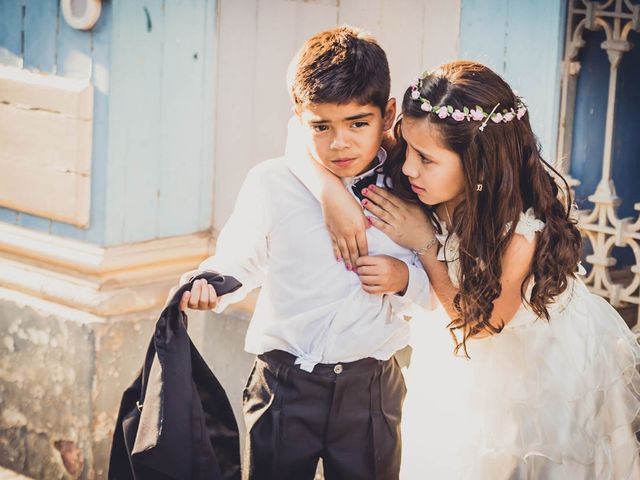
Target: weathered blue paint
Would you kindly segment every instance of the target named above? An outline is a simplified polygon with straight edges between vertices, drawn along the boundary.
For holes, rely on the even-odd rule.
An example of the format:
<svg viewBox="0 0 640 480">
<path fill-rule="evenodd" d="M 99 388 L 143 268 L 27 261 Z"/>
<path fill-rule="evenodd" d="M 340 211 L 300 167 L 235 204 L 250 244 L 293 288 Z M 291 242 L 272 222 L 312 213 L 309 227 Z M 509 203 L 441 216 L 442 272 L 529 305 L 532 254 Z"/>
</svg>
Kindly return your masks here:
<svg viewBox="0 0 640 480">
<path fill-rule="evenodd" d="M 17 212 L 11 209 L 0 207 L 0 221 L 11 224 L 15 224 L 17 221 Z"/>
<path fill-rule="evenodd" d="M 113 16 L 110 106 L 109 129 L 109 151 L 107 172 L 107 197 L 106 244 L 125 243 L 155 238 L 158 197 L 158 161 L 161 151 L 160 147 L 162 84 L 162 49 L 164 38 L 164 1 L 154 0 L 148 2 L 130 1 L 114 3 Z M 151 20 L 151 31 L 147 30 L 148 16 Z"/>
<path fill-rule="evenodd" d="M 22 33 L 24 20 L 23 15 L 23 8 L 21 2 L 9 1 L 0 1 L 0 65 L 20 66 L 22 62 Z M 0 221 L 12 224 L 16 224 L 18 215 L 14 210 L 0 207 Z"/>
<path fill-rule="evenodd" d="M 92 146 L 91 204 L 90 224 L 85 235 L 85 240 L 95 244 L 104 244 L 106 213 L 106 178 L 108 155 L 108 142 L 109 94 L 109 70 L 111 47 L 112 2 L 103 2 L 101 16 L 98 22 L 91 31 L 92 38 L 91 49 L 91 79 L 94 89 L 94 120 Z M 54 225 L 54 233 L 58 226 Z"/>
<path fill-rule="evenodd" d="M 8 30 L 0 29 L 0 52 L 4 51 L 4 55 L 0 55 L 0 63 L 6 65 L 19 66 L 32 71 L 65 76 L 67 60 L 64 56 L 60 56 L 60 52 L 72 51 L 74 60 L 80 58 L 71 47 L 66 45 L 66 28 L 70 29 L 62 19 L 58 0 L 25 0 L 21 2 L 0 2 L 0 22 L 6 23 Z M 84 239 L 86 230 L 37 216 L 2 208 L 0 212 L 0 220 L 35 230 L 62 235 L 78 239 Z M 91 32 L 77 32 L 85 37 L 87 46 L 91 43 Z M 17 48 L 17 39 L 20 39 L 20 48 Z M 19 56 L 12 59 L 11 54 Z M 75 78 L 89 78 L 81 77 L 76 75 Z"/>
<path fill-rule="evenodd" d="M 114 3 L 113 18 L 108 170 L 105 244 L 126 243 L 195 232 L 210 226 L 211 197 L 212 129 L 206 120 L 212 118 L 213 62 L 212 32 L 215 28 L 215 2 L 188 0 L 177 2 L 156 1 L 133 1 Z"/>
<path fill-rule="evenodd" d="M 618 212 L 621 217 L 631 216 L 637 219 L 639 212 L 633 208 L 635 203 L 640 202 L 640 114 L 640 59 L 640 33 L 632 32 L 629 39 L 636 46 L 625 55 L 619 68 L 617 92 L 617 107 L 614 140 L 614 159 L 612 173 L 616 186 L 618 195 L 624 200 Z"/>
<path fill-rule="evenodd" d="M 582 182 L 576 189 L 576 199 L 581 208 L 593 208 L 587 197 L 594 192 L 601 177 L 610 65 L 606 52 L 600 46 L 606 37 L 602 30 L 593 32 L 587 31 L 583 37 L 586 43 L 579 55 L 581 68 L 577 84 L 576 106 L 574 120 L 574 135 L 571 158 L 571 175 Z M 633 205 L 640 201 L 640 163 L 637 158 L 640 147 L 640 119 L 637 114 L 640 107 L 640 35 L 632 32 L 630 40 L 637 46 L 624 55 L 618 71 L 618 82 L 616 94 L 616 109 L 614 129 L 612 168 L 611 175 L 622 203 L 618 210 L 618 216 L 637 218 L 638 214 Z M 632 252 L 628 249 L 614 249 L 614 256 L 621 265 L 630 265 L 634 263 Z"/>
<path fill-rule="evenodd" d="M 548 160 L 555 161 L 560 83 L 560 68 L 562 55 L 565 13 L 565 2 L 558 0 L 522 0 L 516 1 L 494 0 L 461 0 L 460 46 L 459 58 L 476 60 L 489 66 L 506 79 L 512 87 L 525 97 L 529 106 L 532 125 L 543 147 L 543 153 Z"/>
<path fill-rule="evenodd" d="M 24 11 L 22 2 L 5 0 L 0 2 L 0 64 L 6 65 L 17 66 L 21 65 L 23 53 L 22 34 L 24 23 Z"/>
<path fill-rule="evenodd" d="M 215 147 L 214 142 L 217 128 L 215 114 L 216 101 L 215 94 L 217 88 L 216 77 L 216 68 L 218 58 L 217 31 L 212 25 L 216 25 L 218 9 L 218 0 L 212 0 L 207 2 L 204 18 L 205 30 L 204 43 L 202 47 L 203 75 L 202 80 L 203 84 L 201 102 L 203 106 L 201 113 L 200 120 L 203 130 L 199 164 L 198 168 L 201 173 L 199 185 L 198 212 L 196 230 L 201 231 L 212 228 L 214 183 L 214 169 Z"/>
<path fill-rule="evenodd" d="M 508 2 L 501 0 L 462 0 L 460 16 L 460 37 L 459 58 L 478 61 L 490 67 L 500 74 L 505 72 L 505 54 L 507 47 Z"/>
<path fill-rule="evenodd" d="M 100 20 L 93 30 L 87 32 L 71 29 L 61 16 L 58 0 L 25 0 L 21 2 L 0 2 L 0 63 L 68 77 L 91 80 L 95 91 L 92 161 L 90 226 L 85 229 L 0 207 L 0 220 L 34 229 L 103 245 L 112 245 L 190 233 L 210 228 L 211 222 L 213 173 L 214 103 L 216 0 L 148 1 L 126 1 L 104 2 Z"/>
<path fill-rule="evenodd" d="M 56 73 L 61 76 L 83 80 L 91 80 L 92 62 L 93 62 L 91 49 L 94 31 L 89 32 L 77 30 L 69 26 L 60 14 L 59 18 L 58 33 L 55 39 L 56 61 Z M 62 236 L 71 237 L 85 241 L 88 231 L 69 224 L 58 222 L 52 222 L 51 233 Z M 90 226 L 92 221 L 103 221 L 96 218 L 90 210 Z M 102 133 L 94 125 L 93 132 L 93 137 Z M 91 204 L 95 203 L 93 191 L 91 197 Z M 92 170 L 97 160 L 92 159 Z M 104 17 L 100 20 L 104 21 Z M 92 179 L 94 178 L 92 171 Z"/>
<path fill-rule="evenodd" d="M 56 39 L 58 26 L 59 0 L 26 0 L 25 5 L 24 32 L 24 68 L 34 71 L 38 71 L 46 73 L 56 73 Z"/>
<path fill-rule="evenodd" d="M 572 151 L 572 175 L 581 180 L 581 184 L 577 189 L 578 200 L 586 207 L 591 206 L 587 198 L 596 188 L 600 178 L 604 145 L 604 132 L 606 115 L 610 65 L 606 53 L 600 46 L 605 37 L 603 31 L 585 32 L 584 38 L 586 43 L 580 54 L 581 69 L 577 85 L 576 107 L 574 122 L 574 139 Z M 634 203 L 640 202 L 640 164 L 637 159 L 640 148 L 640 119 L 637 114 L 640 104 L 640 92 L 637 86 L 640 82 L 640 44 L 624 56 L 619 68 L 617 91 L 612 175 L 618 195 L 624 200 L 618 212 L 620 217 L 637 215 L 633 208 Z M 640 35 L 634 34 L 631 38 L 636 44 L 640 42 Z"/>
<path fill-rule="evenodd" d="M 33 71 L 54 74 L 56 73 L 56 51 L 55 47 L 57 31 L 58 5 L 57 0 L 26 0 L 25 4 L 24 17 L 24 37 L 23 68 Z M 21 212 L 18 216 L 17 224 L 27 228 L 47 232 L 51 231 L 51 220 Z"/>
<path fill-rule="evenodd" d="M 157 187 L 159 193 L 156 217 L 156 236 L 170 236 L 198 230 L 200 211 L 200 197 L 201 179 L 206 177 L 206 186 L 212 185 L 213 179 L 207 165 L 212 164 L 213 152 L 206 153 L 206 135 L 212 136 L 212 123 L 202 118 L 213 108 L 211 95 L 206 102 L 202 92 L 214 90 L 212 75 L 205 68 L 205 63 L 212 50 L 206 48 L 207 23 L 214 21 L 207 14 L 207 2 L 175 2 L 165 4 L 165 40 L 162 55 L 162 90 L 160 138 L 160 152 L 156 161 L 159 183 Z M 208 195 L 207 204 L 212 204 Z"/>
<path fill-rule="evenodd" d="M 578 58 L 581 64 L 581 68 L 577 81 L 577 89 L 573 129 L 573 142 L 571 152 L 571 175 L 582 183 L 576 188 L 576 200 L 581 209 L 594 207 L 587 199 L 595 190 L 601 177 L 608 89 L 609 75 L 609 63 L 606 53 L 600 46 L 605 37 L 604 32 L 600 31 L 591 32 L 587 31 L 583 37 L 587 43 L 580 52 Z"/>
</svg>

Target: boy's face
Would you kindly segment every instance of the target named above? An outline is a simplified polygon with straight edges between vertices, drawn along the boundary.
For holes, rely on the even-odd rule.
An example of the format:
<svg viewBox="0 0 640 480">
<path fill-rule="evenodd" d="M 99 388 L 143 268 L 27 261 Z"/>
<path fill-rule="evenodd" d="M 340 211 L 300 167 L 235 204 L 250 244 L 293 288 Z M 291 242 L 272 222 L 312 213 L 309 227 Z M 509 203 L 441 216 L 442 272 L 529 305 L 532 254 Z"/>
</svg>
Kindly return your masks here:
<svg viewBox="0 0 640 480">
<path fill-rule="evenodd" d="M 387 104 L 384 117 L 378 107 L 372 104 L 362 105 L 354 102 L 346 104 L 327 103 L 313 104 L 301 108 L 298 115 L 304 128 L 307 132 L 307 147 L 313 158 L 339 177 L 349 177 L 357 175 L 366 170 L 374 159 L 381 144 L 384 132 L 391 128 L 395 115 L 395 99 L 390 99 Z"/>
</svg>

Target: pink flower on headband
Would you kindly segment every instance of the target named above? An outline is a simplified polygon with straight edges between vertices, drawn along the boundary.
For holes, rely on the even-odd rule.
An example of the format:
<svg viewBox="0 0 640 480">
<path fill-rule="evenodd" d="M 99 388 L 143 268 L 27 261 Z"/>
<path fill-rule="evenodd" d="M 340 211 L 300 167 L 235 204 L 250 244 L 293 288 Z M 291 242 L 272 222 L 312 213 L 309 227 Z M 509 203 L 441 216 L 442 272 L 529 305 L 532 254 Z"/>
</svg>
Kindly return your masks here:
<svg viewBox="0 0 640 480">
<path fill-rule="evenodd" d="M 411 93 L 411 97 L 413 100 L 417 100 L 420 96 L 420 92 L 416 89 L 413 89 Z"/>
<path fill-rule="evenodd" d="M 517 119 L 519 120 L 524 116 L 526 112 L 526 107 L 524 106 L 522 106 L 518 108 L 517 113 Z"/>
<path fill-rule="evenodd" d="M 513 120 L 514 116 L 514 112 L 512 111 L 505 113 L 503 117 L 505 122 L 509 122 L 509 121 Z"/>
<path fill-rule="evenodd" d="M 470 115 L 473 121 L 482 121 L 484 118 L 484 113 L 481 107 L 477 106 L 476 105 L 476 109 L 471 109 L 470 111 Z"/>
<path fill-rule="evenodd" d="M 457 109 L 455 109 L 455 110 L 451 115 L 453 119 L 457 121 L 461 121 L 465 119 L 465 114 L 461 111 Z"/>
<path fill-rule="evenodd" d="M 437 111 L 437 115 L 442 119 L 446 118 L 449 114 L 449 113 L 446 106 L 441 106 Z"/>
<path fill-rule="evenodd" d="M 433 108 L 431 104 L 429 102 L 425 102 L 421 104 L 421 109 L 426 112 L 431 112 Z"/>
<path fill-rule="evenodd" d="M 503 121 L 503 117 L 501 113 L 497 112 L 499 113 L 495 113 L 491 118 L 491 120 L 495 123 L 499 123 Z"/>
</svg>

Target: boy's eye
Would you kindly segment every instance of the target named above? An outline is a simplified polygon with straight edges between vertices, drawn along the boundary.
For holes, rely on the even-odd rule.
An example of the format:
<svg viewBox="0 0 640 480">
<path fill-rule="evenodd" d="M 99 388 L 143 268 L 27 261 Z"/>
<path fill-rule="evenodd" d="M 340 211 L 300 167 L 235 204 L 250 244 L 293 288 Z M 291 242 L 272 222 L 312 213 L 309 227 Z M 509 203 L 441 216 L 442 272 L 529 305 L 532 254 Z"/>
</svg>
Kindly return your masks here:
<svg viewBox="0 0 640 480">
<path fill-rule="evenodd" d="M 313 131 L 318 132 L 323 132 L 327 130 L 328 130 L 328 126 L 326 125 L 312 125 L 312 127 Z"/>
<path fill-rule="evenodd" d="M 352 122 L 352 127 L 359 128 L 369 125 L 369 123 L 365 121 L 357 121 L 353 123 Z"/>
<path fill-rule="evenodd" d="M 433 162 L 429 159 L 421 155 L 418 156 L 423 164 L 429 164 Z"/>
</svg>

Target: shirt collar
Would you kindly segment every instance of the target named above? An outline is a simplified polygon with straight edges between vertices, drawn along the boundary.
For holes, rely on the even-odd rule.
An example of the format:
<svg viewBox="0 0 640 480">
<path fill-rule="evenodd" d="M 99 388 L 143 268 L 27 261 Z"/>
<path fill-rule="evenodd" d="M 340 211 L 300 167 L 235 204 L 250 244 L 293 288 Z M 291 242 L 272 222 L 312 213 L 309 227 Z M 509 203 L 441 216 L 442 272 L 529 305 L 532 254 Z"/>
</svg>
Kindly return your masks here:
<svg viewBox="0 0 640 480">
<path fill-rule="evenodd" d="M 372 167 L 364 172 L 352 177 L 342 177 L 341 180 L 345 186 L 353 185 L 363 178 L 371 175 L 380 167 L 384 164 L 387 158 L 387 154 L 386 150 L 382 147 L 380 147 L 373 162 Z"/>
</svg>

